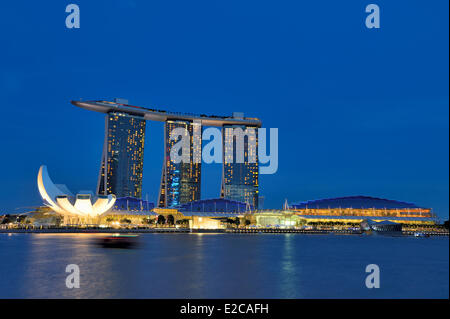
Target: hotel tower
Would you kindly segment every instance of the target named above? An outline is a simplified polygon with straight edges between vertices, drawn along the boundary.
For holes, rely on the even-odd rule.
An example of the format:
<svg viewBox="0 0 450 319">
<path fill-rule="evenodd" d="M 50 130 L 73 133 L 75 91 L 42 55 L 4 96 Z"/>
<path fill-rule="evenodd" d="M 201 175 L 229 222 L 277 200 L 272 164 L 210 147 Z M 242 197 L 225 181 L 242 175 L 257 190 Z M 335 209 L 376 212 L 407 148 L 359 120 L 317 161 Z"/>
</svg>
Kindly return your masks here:
<svg viewBox="0 0 450 319">
<path fill-rule="evenodd" d="M 141 198 L 142 194 L 143 162 L 146 120 L 165 122 L 164 131 L 164 157 L 157 206 L 166 208 L 177 207 L 184 204 L 201 199 L 201 134 L 203 126 L 213 126 L 222 128 L 224 161 L 221 185 L 221 197 L 247 203 L 257 209 L 258 204 L 258 159 L 257 149 L 258 143 L 257 128 L 261 127 L 261 121 L 256 118 L 247 118 L 241 113 L 235 113 L 231 116 L 201 115 L 177 113 L 168 111 L 129 105 L 127 100 L 117 99 L 113 101 L 70 101 L 75 105 L 82 108 L 106 114 L 105 121 L 105 137 L 97 189 L 98 194 L 103 195 L 114 194 L 118 198 L 127 196 Z M 177 163 L 171 160 L 171 152 L 179 137 L 171 140 L 171 132 L 177 128 L 183 128 L 190 136 L 189 161 Z M 243 146 L 244 152 L 243 162 L 236 162 L 230 159 L 236 158 L 236 149 L 237 145 Z M 237 139 L 234 132 L 237 127 L 245 131 L 244 139 Z M 247 133 L 248 129 L 252 129 L 255 133 Z"/>
</svg>

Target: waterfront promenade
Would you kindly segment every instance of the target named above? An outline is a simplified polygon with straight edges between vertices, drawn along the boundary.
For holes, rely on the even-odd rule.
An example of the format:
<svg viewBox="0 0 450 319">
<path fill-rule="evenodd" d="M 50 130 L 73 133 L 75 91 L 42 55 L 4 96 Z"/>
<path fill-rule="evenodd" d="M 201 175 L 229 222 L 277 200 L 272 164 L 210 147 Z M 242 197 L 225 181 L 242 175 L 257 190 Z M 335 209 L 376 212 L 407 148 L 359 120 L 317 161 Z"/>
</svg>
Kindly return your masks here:
<svg viewBox="0 0 450 319">
<path fill-rule="evenodd" d="M 91 234 L 94 233 L 149 233 L 215 233 L 238 234 L 260 234 L 264 233 L 277 234 L 321 234 L 325 235 L 330 234 L 355 235 L 361 235 L 366 234 L 360 230 L 334 230 L 312 229 L 273 228 L 240 228 L 218 229 L 197 229 L 168 227 L 163 227 L 159 228 L 78 228 L 34 228 L 28 229 L 22 228 L 0 229 L 0 233 L 48 233 L 46 234 L 69 233 Z M 449 236 L 449 232 L 422 231 L 421 234 L 429 236 Z M 401 235 L 408 236 L 414 236 L 416 232 L 412 231 L 403 231 Z"/>
<path fill-rule="evenodd" d="M 192 231 L 188 228 L 184 228 L 167 227 L 163 228 L 151 228 L 131 229 L 127 229 L 123 228 L 119 229 L 113 228 L 42 228 L 24 229 L 18 228 L 4 229 L 0 229 L 0 233 L 81 233 L 81 234 L 85 233 L 89 234 L 94 233 L 187 233 Z"/>
</svg>

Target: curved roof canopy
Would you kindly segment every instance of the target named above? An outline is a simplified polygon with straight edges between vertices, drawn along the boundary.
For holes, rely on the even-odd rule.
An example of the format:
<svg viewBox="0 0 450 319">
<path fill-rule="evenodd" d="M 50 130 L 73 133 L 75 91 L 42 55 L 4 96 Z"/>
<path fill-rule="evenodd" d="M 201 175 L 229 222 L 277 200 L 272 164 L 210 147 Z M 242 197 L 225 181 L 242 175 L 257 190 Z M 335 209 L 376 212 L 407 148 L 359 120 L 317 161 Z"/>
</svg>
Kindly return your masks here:
<svg viewBox="0 0 450 319">
<path fill-rule="evenodd" d="M 340 208 L 370 209 L 372 208 L 379 209 L 418 209 L 423 208 L 411 203 L 410 203 L 393 200 L 378 198 L 366 196 L 351 196 L 347 197 L 332 198 L 326 199 L 313 200 L 292 204 L 289 206 L 295 209 L 317 209 Z"/>
</svg>

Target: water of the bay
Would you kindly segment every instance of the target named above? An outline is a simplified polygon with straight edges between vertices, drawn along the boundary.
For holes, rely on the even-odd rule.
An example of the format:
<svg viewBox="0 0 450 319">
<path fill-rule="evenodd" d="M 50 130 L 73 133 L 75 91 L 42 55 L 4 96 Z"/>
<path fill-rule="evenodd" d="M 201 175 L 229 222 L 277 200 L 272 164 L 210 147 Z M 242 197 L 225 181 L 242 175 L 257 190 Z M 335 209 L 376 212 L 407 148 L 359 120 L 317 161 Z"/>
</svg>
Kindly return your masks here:
<svg viewBox="0 0 450 319">
<path fill-rule="evenodd" d="M 258 234 L 143 234 L 139 236 L 140 246 L 134 249 L 103 248 L 92 242 L 101 235 L 87 234 L 0 234 L 0 298 L 449 298 L 449 237 L 420 238 L 346 235 Z M 368 264 L 377 264 L 380 269 L 380 288 L 367 289 L 365 282 L 368 275 L 365 271 Z M 66 288 L 67 264 L 77 264 L 80 270 L 80 288 Z"/>
</svg>

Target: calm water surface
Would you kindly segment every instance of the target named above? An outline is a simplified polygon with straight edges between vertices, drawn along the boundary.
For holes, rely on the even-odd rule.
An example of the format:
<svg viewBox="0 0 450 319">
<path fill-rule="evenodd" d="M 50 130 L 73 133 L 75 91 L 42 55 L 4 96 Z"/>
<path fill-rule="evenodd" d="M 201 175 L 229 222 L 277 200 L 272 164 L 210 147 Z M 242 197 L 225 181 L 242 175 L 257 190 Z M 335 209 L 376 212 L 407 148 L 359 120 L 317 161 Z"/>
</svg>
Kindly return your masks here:
<svg viewBox="0 0 450 319">
<path fill-rule="evenodd" d="M 91 243 L 99 235 L 81 234 L 0 234 L 0 298 L 449 298 L 449 238 L 429 238 L 326 235 L 272 234 L 141 234 L 139 249 L 104 249 Z M 365 267 L 369 264 L 378 264 L 381 272 L 381 289 L 367 289 L 365 285 Z M 68 264 L 77 264 L 80 268 L 80 289 L 68 289 L 65 285 L 66 274 L 65 269 Z"/>
</svg>

